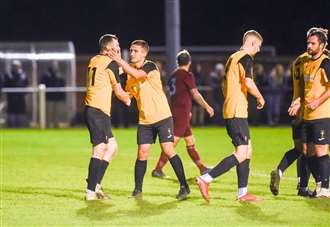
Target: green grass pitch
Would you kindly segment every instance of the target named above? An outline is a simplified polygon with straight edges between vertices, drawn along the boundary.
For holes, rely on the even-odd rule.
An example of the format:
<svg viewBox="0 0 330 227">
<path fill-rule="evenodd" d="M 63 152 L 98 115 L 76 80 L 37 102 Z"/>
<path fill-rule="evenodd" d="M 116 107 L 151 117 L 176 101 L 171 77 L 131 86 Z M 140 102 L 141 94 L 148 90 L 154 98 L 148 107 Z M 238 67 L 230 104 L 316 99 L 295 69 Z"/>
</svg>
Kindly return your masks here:
<svg viewBox="0 0 330 227">
<path fill-rule="evenodd" d="M 147 172 L 144 181 L 144 193 L 143 200 L 128 199 L 134 185 L 133 169 L 136 156 L 136 129 L 113 129 L 119 145 L 119 151 L 108 168 L 103 183 L 106 192 L 111 195 L 112 200 L 84 202 L 85 179 L 91 151 L 87 129 L 47 130 L 14 130 L 0 129 L 1 166 L 1 226 L 172 226 L 330 226 L 330 199 L 307 199 L 296 196 L 296 169 L 295 164 L 286 171 L 281 182 L 280 195 L 274 198 L 269 190 L 269 173 L 277 164 L 284 153 L 292 147 L 290 128 L 251 128 L 251 136 L 254 149 L 249 182 L 249 191 L 261 197 L 263 201 L 252 203 L 240 203 L 235 200 L 237 184 L 235 167 L 210 185 L 211 204 L 205 204 L 194 181 L 194 177 L 198 175 L 198 171 L 187 154 L 182 140 L 176 150 L 181 156 L 190 185 L 191 193 L 188 200 L 179 202 L 174 198 L 179 188 L 174 173 L 169 164 L 165 167 L 165 172 L 171 178 L 160 180 L 151 177 L 151 172 L 158 158 L 160 151 L 158 143 L 154 145 L 149 159 Z M 202 159 L 208 166 L 214 166 L 223 158 L 232 152 L 233 148 L 224 128 L 195 128 L 194 133 Z"/>
</svg>

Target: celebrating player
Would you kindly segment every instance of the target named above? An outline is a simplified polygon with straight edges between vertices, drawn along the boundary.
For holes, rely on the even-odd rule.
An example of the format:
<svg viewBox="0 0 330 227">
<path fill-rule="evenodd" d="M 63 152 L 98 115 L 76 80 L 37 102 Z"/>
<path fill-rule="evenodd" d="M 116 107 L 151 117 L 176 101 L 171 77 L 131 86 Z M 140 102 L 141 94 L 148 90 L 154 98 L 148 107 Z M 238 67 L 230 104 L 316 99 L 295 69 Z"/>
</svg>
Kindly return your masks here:
<svg viewBox="0 0 330 227">
<path fill-rule="evenodd" d="M 123 91 L 119 82 L 118 83 L 119 73 L 119 65 L 109 57 L 109 52 L 113 50 L 119 53 L 120 49 L 118 39 L 115 35 L 107 34 L 101 37 L 99 41 L 100 53 L 92 58 L 89 63 L 87 78 L 87 92 L 84 100 L 85 108 L 84 114 L 86 124 L 89 130 L 91 143 L 93 144 L 92 153 L 92 157 L 89 164 L 88 178 L 87 181 L 86 200 L 107 199 L 108 197 L 103 191 L 101 187 L 101 182 L 110 161 L 117 150 L 117 144 L 111 129 L 111 101 L 112 91 L 114 91 L 116 96 L 122 101 L 128 105 L 130 104 L 130 99 L 127 93 Z"/>
<path fill-rule="evenodd" d="M 155 63 L 146 60 L 149 49 L 148 43 L 143 40 L 136 40 L 131 43 L 130 50 L 130 57 L 131 65 L 125 62 L 116 51 L 111 51 L 111 56 L 123 69 L 128 75 L 126 90 L 136 99 L 139 112 L 139 122 L 137 132 L 138 153 L 135 165 L 135 186 L 132 197 L 140 197 L 142 194 L 142 185 L 147 166 L 147 161 L 151 147 L 155 142 L 157 135 L 159 136 L 159 140 L 162 151 L 167 155 L 171 164 L 180 183 L 180 190 L 176 197 L 179 201 L 186 198 L 190 192 L 186 179 L 181 159 L 175 152 L 173 144 L 174 139 L 173 132 L 173 121 L 172 116 L 168 102 L 162 87 L 160 73 Z"/>
</svg>

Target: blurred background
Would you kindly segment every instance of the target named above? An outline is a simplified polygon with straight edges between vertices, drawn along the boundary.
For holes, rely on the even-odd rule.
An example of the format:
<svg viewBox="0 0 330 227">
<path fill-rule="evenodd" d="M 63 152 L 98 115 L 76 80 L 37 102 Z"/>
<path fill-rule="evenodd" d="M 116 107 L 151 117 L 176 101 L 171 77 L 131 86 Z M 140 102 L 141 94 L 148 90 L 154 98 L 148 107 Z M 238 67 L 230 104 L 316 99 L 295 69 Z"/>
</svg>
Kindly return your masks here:
<svg viewBox="0 0 330 227">
<path fill-rule="evenodd" d="M 221 114 L 223 99 L 220 85 L 224 75 L 224 65 L 229 55 L 239 49 L 243 34 L 246 30 L 254 29 L 260 32 L 264 39 L 262 51 L 255 57 L 254 78 L 267 103 L 263 111 L 256 111 L 254 99 L 250 98 L 250 123 L 254 125 L 286 125 L 291 122 L 286 112 L 291 99 L 292 89 L 292 82 L 289 69 L 292 61 L 306 49 L 306 32 L 312 25 L 330 29 L 330 0 L 318 0 L 303 2 L 295 0 L 289 1 L 243 1 L 153 0 L 139 1 L 117 0 L 82 1 L 60 0 L 55 1 L 21 0 L 1 0 L 0 28 L 0 127 L 46 127 L 50 128 L 79 127 L 84 125 L 82 115 L 87 65 L 89 58 L 98 53 L 98 40 L 101 35 L 107 33 L 116 34 L 119 38 L 124 58 L 128 58 L 128 48 L 131 41 L 137 39 L 146 39 L 151 47 L 149 58 L 157 63 L 161 72 L 164 87 L 170 72 L 174 69 L 175 53 L 184 47 L 192 54 L 193 65 L 191 69 L 202 94 L 216 110 L 215 118 L 210 119 L 198 105 L 193 106 L 192 124 L 196 126 L 220 126 L 224 124 Z M 133 127 L 137 121 L 137 112 L 135 107 L 127 108 L 114 97 L 113 101 L 112 120 L 115 127 Z"/>
</svg>

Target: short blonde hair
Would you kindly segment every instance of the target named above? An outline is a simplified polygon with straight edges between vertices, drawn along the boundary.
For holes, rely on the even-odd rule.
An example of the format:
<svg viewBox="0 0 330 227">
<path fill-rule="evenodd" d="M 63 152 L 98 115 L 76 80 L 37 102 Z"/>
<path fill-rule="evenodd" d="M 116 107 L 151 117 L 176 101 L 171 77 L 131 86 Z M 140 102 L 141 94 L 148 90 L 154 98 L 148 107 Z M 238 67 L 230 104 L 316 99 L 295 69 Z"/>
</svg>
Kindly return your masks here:
<svg viewBox="0 0 330 227">
<path fill-rule="evenodd" d="M 261 35 L 257 31 L 253 30 L 249 30 L 245 32 L 243 36 L 243 44 L 244 44 L 249 36 L 253 36 L 258 38 L 262 43 L 263 41 L 263 39 Z"/>
</svg>

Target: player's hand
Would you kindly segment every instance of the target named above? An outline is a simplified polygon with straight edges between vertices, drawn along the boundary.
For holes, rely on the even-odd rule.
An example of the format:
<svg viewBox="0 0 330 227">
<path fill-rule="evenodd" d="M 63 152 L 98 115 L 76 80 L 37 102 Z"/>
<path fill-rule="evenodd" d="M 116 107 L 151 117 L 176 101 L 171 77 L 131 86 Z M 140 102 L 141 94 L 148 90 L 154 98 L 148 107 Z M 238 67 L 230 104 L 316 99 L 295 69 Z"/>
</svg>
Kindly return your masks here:
<svg viewBox="0 0 330 227">
<path fill-rule="evenodd" d="M 130 106 L 131 102 L 131 99 L 129 97 L 128 100 L 124 103 L 128 106 Z"/>
<path fill-rule="evenodd" d="M 212 107 L 208 106 L 206 109 L 207 113 L 208 111 L 209 117 L 213 117 L 214 115 L 214 109 Z"/>
<path fill-rule="evenodd" d="M 291 103 L 291 104 L 288 110 L 288 114 L 291 116 L 296 116 L 298 112 L 300 109 L 301 105 L 300 98 L 299 98 L 295 100 Z"/>
<path fill-rule="evenodd" d="M 115 61 L 118 62 L 122 59 L 121 58 L 120 52 L 117 51 L 113 49 L 112 49 L 108 51 L 108 56 Z"/>
<path fill-rule="evenodd" d="M 321 104 L 319 100 L 318 99 L 314 99 L 314 100 L 310 102 L 307 104 L 307 108 L 312 109 L 310 110 L 314 110 Z"/>
<path fill-rule="evenodd" d="M 123 75 L 124 73 L 124 71 L 122 67 L 119 67 L 119 75 Z"/>
<path fill-rule="evenodd" d="M 129 93 L 125 92 L 124 93 L 124 103 L 128 106 L 130 106 L 131 102 L 131 101 Z"/>
<path fill-rule="evenodd" d="M 257 109 L 262 109 L 264 107 L 265 103 L 265 101 L 263 97 L 261 96 L 259 97 L 258 97 L 256 101 L 257 101 Z"/>
</svg>

